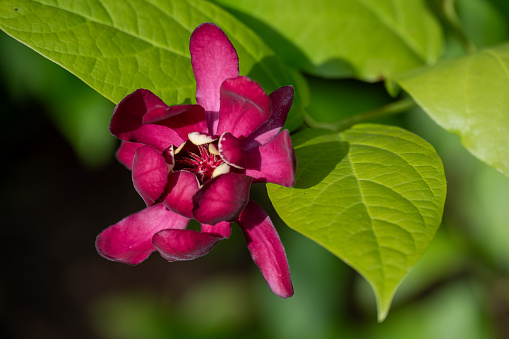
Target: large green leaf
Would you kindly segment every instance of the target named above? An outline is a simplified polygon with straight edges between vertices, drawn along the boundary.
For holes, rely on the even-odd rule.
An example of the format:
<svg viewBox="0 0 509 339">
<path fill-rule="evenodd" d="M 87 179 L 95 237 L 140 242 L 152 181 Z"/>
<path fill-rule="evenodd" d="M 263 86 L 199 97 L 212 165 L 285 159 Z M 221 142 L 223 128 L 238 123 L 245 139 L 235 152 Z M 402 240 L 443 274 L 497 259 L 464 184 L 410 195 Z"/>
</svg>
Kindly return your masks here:
<svg viewBox="0 0 509 339">
<path fill-rule="evenodd" d="M 289 226 L 320 244 L 354 268 L 368 280 L 375 292 L 380 320 L 385 318 L 398 285 L 429 245 L 441 221 L 446 193 L 446 184 L 442 163 L 432 146 L 417 136 L 400 128 L 372 124 L 360 125 L 340 133 L 333 133 L 320 130 L 305 130 L 295 135 L 293 139 L 298 161 L 295 188 L 289 188 L 273 185 L 268 186 L 269 195 L 279 215 Z"/>
<path fill-rule="evenodd" d="M 456 59 L 446 60 L 432 67 L 413 71 L 397 80 L 401 87 L 406 90 L 423 109 L 441 126 L 447 130 L 459 135 L 464 146 L 477 157 L 509 177 L 509 43 L 501 46 L 483 51 Z"/>
<path fill-rule="evenodd" d="M 124 1 L 104 0 L 83 1 L 63 0 L 18 0 L 0 2 L 0 28 L 13 37 L 70 71 L 107 98 L 116 103 L 129 93 L 138 88 L 146 88 L 152 90 L 170 105 L 194 100 L 195 86 L 188 47 L 190 34 L 202 22 L 215 22 L 226 32 L 239 54 L 241 73 L 259 81 L 266 91 L 272 91 L 280 86 L 300 83 L 296 73 L 291 71 L 257 35 L 225 11 L 211 3 L 195 0 L 166 1 L 162 0 L 128 0 Z M 299 98 L 306 96 L 298 94 L 286 126 L 293 129 L 300 125 L 302 105 Z"/>
<path fill-rule="evenodd" d="M 260 1 L 238 0 L 215 0 L 256 30 L 273 49 L 290 63 L 312 74 L 328 77 L 347 77 L 354 76 L 367 81 L 375 81 L 421 65 L 434 63 L 440 54 L 442 39 L 442 35 L 439 25 L 422 0 L 330 0 L 296 1 L 290 4 L 283 0 Z"/>
</svg>

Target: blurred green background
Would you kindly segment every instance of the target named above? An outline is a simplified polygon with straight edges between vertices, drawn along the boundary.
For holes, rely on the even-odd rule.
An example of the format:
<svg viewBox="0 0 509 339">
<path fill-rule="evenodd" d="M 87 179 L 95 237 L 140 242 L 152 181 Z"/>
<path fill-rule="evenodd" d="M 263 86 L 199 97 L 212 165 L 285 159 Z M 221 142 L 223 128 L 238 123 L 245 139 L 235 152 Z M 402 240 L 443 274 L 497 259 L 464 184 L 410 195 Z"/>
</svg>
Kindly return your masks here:
<svg viewBox="0 0 509 339">
<path fill-rule="evenodd" d="M 146 262 L 134 267 L 108 261 L 98 256 L 93 245 L 100 230 L 145 207 L 131 184 L 130 173 L 113 158 L 117 140 L 109 134 L 108 127 L 114 105 L 67 72 L 1 32 L 0 37 L 0 77 L 2 112 L 2 219 L 1 253 L 3 258 L 0 291 L 1 334 L 3 338 L 91 338 L 120 339 L 193 338 L 509 338 L 509 179 L 477 160 L 464 149 L 457 138 L 438 127 L 418 108 L 382 122 L 400 125 L 418 134 L 435 146 L 444 163 L 448 184 L 448 194 L 442 226 L 426 254 L 401 285 L 386 322 L 377 324 L 373 292 L 358 274 L 318 245 L 286 227 L 273 211 L 263 185 L 255 185 L 251 191 L 271 214 L 287 251 L 296 293 L 285 301 L 272 294 L 250 257 L 239 229 L 235 227 L 231 238 L 219 244 L 211 254 L 190 262 L 168 263 L 155 253 Z M 326 122 L 378 107 L 392 101 L 381 83 L 369 84 L 351 80 L 328 80 L 306 76 L 311 92 L 309 114 Z M 509 39 L 509 6 L 505 0 L 462 0 L 457 2 L 457 12 L 464 31 L 481 48 Z M 461 46 L 445 25 L 445 58 L 462 54 Z M 439 1 L 429 0 L 431 8 Z"/>
</svg>

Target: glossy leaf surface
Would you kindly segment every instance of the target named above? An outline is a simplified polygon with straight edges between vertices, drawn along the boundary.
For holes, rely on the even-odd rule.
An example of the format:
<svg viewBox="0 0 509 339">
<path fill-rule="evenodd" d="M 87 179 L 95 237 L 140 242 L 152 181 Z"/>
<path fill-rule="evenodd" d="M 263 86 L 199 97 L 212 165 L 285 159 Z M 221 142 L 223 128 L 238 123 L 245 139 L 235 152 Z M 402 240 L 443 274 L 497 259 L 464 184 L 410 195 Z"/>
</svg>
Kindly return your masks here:
<svg viewBox="0 0 509 339">
<path fill-rule="evenodd" d="M 454 59 L 444 61 L 432 67 L 414 71 L 398 79 L 398 82 L 431 117 L 436 122 L 445 129 L 460 136 L 462 143 L 472 154 L 509 177 L 509 109 L 509 44 L 505 44 L 498 47 L 481 51 L 477 53 Z"/>
<path fill-rule="evenodd" d="M 321 0 L 292 2 L 290 6 L 287 1 L 278 0 L 266 1 L 232 0 L 216 0 L 223 6 L 259 33 L 270 46 L 287 61 L 311 74 L 327 77 L 355 77 L 369 81 L 375 81 L 421 65 L 434 63 L 440 55 L 442 40 L 442 34 L 438 23 L 426 6 L 425 1 L 417 0 Z"/>
<path fill-rule="evenodd" d="M 395 290 L 411 268 L 426 250 L 441 222 L 446 193 L 446 184 L 442 163 L 432 146 L 422 139 L 411 133 L 399 128 L 380 125 L 358 125 L 339 134 L 317 130 L 306 130 L 298 133 L 293 140 L 298 160 L 298 169 L 294 189 L 268 184 L 269 195 L 279 215 L 289 226 L 318 243 L 340 258 L 366 278 L 374 289 L 378 305 L 379 320 L 386 318 Z"/>
</svg>

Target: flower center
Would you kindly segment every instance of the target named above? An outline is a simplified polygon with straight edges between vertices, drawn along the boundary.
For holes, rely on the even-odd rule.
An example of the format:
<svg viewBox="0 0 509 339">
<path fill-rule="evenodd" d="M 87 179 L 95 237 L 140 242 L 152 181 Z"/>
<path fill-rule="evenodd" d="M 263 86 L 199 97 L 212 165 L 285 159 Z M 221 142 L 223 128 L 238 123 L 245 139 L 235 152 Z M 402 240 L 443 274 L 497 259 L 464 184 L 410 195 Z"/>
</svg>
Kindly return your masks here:
<svg viewBox="0 0 509 339">
<path fill-rule="evenodd" d="M 176 151 L 175 158 L 175 165 L 174 170 L 186 170 L 194 173 L 200 182 L 202 184 L 212 178 L 221 174 L 227 173 L 229 171 L 229 167 L 221 158 L 217 153 L 214 143 L 208 143 L 201 145 L 195 145 L 190 142 L 186 142 L 183 146 Z"/>
</svg>

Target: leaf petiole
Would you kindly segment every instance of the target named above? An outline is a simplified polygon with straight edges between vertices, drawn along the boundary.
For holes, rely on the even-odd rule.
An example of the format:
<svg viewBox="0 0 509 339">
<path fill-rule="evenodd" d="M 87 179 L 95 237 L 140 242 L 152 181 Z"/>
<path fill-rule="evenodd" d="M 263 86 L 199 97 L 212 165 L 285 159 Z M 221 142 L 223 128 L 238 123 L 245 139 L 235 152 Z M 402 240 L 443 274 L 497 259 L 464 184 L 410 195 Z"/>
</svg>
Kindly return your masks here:
<svg viewBox="0 0 509 339">
<path fill-rule="evenodd" d="M 343 119 L 333 122 L 318 122 L 305 112 L 304 115 L 304 123 L 311 128 L 318 128 L 330 130 L 337 132 L 344 130 L 358 123 L 369 122 L 377 118 L 385 117 L 401 113 L 408 110 L 416 105 L 413 99 L 409 97 L 396 101 L 376 109 L 368 111 Z"/>
<path fill-rule="evenodd" d="M 477 47 L 472 41 L 465 33 L 462 27 L 461 28 L 461 23 L 459 18 L 456 12 L 454 5 L 455 0 L 445 0 L 443 3 L 443 13 L 447 22 L 450 26 L 453 32 L 461 43 L 465 49 L 466 53 L 472 53 L 477 51 Z"/>
</svg>

